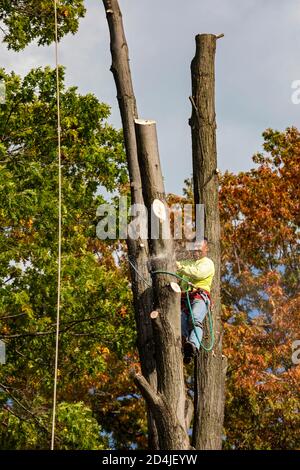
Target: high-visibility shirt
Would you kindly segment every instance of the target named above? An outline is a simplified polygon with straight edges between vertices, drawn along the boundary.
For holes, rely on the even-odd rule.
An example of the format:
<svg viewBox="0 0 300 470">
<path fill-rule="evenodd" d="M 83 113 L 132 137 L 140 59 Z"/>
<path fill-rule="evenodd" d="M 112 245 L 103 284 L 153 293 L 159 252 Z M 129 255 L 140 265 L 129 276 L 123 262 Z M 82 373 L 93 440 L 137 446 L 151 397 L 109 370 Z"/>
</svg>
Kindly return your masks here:
<svg viewBox="0 0 300 470">
<path fill-rule="evenodd" d="M 194 261 L 187 260 L 176 263 L 178 270 L 177 274 L 181 276 L 192 283 L 196 287 L 210 292 L 212 282 L 215 271 L 214 263 L 211 259 L 207 257 L 203 257 L 198 260 Z"/>
</svg>

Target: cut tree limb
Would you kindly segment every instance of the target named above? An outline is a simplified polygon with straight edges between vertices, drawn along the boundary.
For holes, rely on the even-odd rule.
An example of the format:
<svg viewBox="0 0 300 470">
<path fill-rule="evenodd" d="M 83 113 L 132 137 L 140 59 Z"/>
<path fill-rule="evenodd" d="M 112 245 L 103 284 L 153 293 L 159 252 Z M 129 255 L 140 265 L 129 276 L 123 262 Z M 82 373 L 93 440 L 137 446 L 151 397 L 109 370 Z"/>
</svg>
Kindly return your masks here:
<svg viewBox="0 0 300 470">
<path fill-rule="evenodd" d="M 173 279 L 171 275 L 163 273 L 155 274 L 156 271 L 171 272 L 176 272 L 176 267 L 172 237 L 162 237 L 162 230 L 169 227 L 163 226 L 170 223 L 168 217 L 162 219 L 160 211 L 156 212 L 152 210 L 153 201 L 159 200 L 167 210 L 164 187 L 160 163 L 155 121 L 136 119 L 135 123 L 139 163 L 141 175 L 144 201 L 148 210 L 149 222 L 148 226 L 151 231 L 151 222 L 156 221 L 159 229 L 158 237 L 151 237 L 151 232 L 149 233 L 149 247 L 151 258 L 151 267 L 153 281 L 154 309 L 160 313 L 154 322 L 153 320 L 157 371 L 157 393 L 163 401 L 164 406 L 155 417 L 161 449 L 189 449 L 190 445 L 186 427 L 185 412 L 186 398 L 181 347 L 180 302 L 180 295 L 169 286 Z M 149 396 L 145 394 L 145 399 L 149 401 Z"/>
</svg>

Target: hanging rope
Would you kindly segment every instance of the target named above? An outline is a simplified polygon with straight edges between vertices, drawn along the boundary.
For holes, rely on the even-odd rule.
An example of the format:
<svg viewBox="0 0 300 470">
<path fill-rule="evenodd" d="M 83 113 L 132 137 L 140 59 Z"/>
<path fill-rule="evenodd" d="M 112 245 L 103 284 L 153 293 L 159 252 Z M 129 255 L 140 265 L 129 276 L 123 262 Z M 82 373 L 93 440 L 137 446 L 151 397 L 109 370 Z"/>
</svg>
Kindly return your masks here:
<svg viewBox="0 0 300 470">
<path fill-rule="evenodd" d="M 134 264 L 134 263 L 129 259 L 134 257 L 128 255 L 128 261 L 131 266 L 134 270 L 138 276 L 147 286 L 151 288 L 152 286 L 153 285 L 149 283 L 139 272 Z"/>
<path fill-rule="evenodd" d="M 56 84 L 57 106 L 57 129 L 58 151 L 58 188 L 59 192 L 58 201 L 58 269 L 57 292 L 57 304 L 56 327 L 55 361 L 53 396 L 52 424 L 51 441 L 51 450 L 54 450 L 55 433 L 56 413 L 57 389 L 58 363 L 59 338 L 60 318 L 60 308 L 61 286 L 61 262 L 62 218 L 62 187 L 61 164 L 61 138 L 60 115 L 60 97 L 59 74 L 58 49 L 58 31 L 57 8 L 57 0 L 54 0 L 55 37 L 55 53 L 56 75 Z"/>
</svg>

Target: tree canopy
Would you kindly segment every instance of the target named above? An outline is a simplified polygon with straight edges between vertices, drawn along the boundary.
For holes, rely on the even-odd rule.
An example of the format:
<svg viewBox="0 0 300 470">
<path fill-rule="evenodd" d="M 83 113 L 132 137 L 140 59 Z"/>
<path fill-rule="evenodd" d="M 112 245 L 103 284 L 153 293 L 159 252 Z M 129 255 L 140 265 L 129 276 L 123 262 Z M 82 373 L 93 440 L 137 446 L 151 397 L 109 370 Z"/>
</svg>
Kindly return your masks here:
<svg viewBox="0 0 300 470">
<path fill-rule="evenodd" d="M 7 75 L 2 69 L 1 76 L 5 79 L 7 92 L 6 102 L 0 109 L 1 156 L 0 161 L 0 286 L 0 337 L 6 342 L 7 364 L 0 367 L 1 407 L 1 420 L 0 437 L 1 447 L 47 447 L 52 398 L 56 299 L 58 217 L 56 108 L 55 91 L 55 72 L 47 68 L 33 70 L 23 79 L 13 73 Z M 100 189 L 112 190 L 124 185 L 127 180 L 121 132 L 115 130 L 106 122 L 110 107 L 101 103 L 92 95 L 81 96 L 75 88 L 64 89 L 64 70 L 61 68 L 63 208 L 63 226 L 62 297 L 59 372 L 58 445 L 62 448 L 94 448 L 102 444 L 98 433 L 94 433 L 98 422 L 90 417 L 95 388 L 111 379 L 109 362 L 121 360 L 133 350 L 134 336 L 128 281 L 122 263 L 117 266 L 113 256 L 116 247 L 97 240 L 95 233 L 97 208 L 104 200 Z M 127 362 L 118 368 L 121 375 Z"/>
<path fill-rule="evenodd" d="M 269 129 L 264 132 L 264 152 L 256 154 L 253 159 L 258 166 L 253 170 L 235 175 L 227 173 L 223 176 L 220 196 L 223 232 L 223 253 L 222 257 L 224 317 L 226 330 L 225 341 L 229 364 L 227 379 L 228 387 L 225 426 L 227 439 L 226 446 L 230 448 L 251 449 L 299 449 L 300 440 L 299 403 L 300 397 L 298 384 L 300 375 L 300 367 L 292 362 L 292 345 L 300 336 L 299 313 L 300 304 L 299 245 L 299 210 L 300 132 L 295 128 L 288 128 L 285 133 Z"/>
<path fill-rule="evenodd" d="M 46 0 L 42 1 L 34 0 L 1 0 L 0 13 L 1 28 L 3 35 L 3 41 L 7 44 L 8 48 L 16 51 L 20 51 L 33 41 L 37 40 L 38 45 L 48 45 L 54 41 L 55 35 L 54 12 L 54 4 L 53 0 Z M 79 19 L 85 15 L 84 0 L 60 0 L 57 4 L 58 32 L 59 40 L 68 33 L 75 34 L 78 29 L 79 23 Z"/>
</svg>

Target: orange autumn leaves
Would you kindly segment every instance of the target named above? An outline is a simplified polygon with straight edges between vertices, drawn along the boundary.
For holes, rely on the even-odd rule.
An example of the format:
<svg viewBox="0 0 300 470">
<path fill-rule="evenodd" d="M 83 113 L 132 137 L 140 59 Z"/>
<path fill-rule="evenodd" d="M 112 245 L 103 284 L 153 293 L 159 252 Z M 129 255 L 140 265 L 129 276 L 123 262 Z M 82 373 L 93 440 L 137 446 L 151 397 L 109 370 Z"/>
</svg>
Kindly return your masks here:
<svg viewBox="0 0 300 470">
<path fill-rule="evenodd" d="M 251 171 L 235 175 L 227 173 L 223 176 L 220 194 L 222 226 L 223 231 L 222 238 L 223 297 L 225 326 L 224 351 L 229 360 L 227 384 L 227 401 L 225 423 L 227 448 L 259 449 L 296 448 L 300 447 L 299 390 L 300 366 L 292 362 L 292 343 L 300 337 L 299 251 L 299 211 L 300 137 L 298 129 L 292 128 L 282 133 L 270 130 L 264 133 L 264 153 L 255 155 L 253 161 L 259 165 Z"/>
<path fill-rule="evenodd" d="M 254 156 L 255 169 L 237 174 L 227 172 L 220 176 L 220 211 L 222 234 L 222 298 L 224 329 L 223 348 L 228 360 L 224 447 L 230 449 L 291 449 L 300 448 L 300 420 L 299 416 L 300 396 L 299 388 L 300 366 L 292 362 L 293 342 L 300 339 L 299 239 L 300 197 L 300 132 L 295 128 L 288 128 L 285 133 L 269 129 L 264 132 L 263 152 Z M 169 203 L 192 203 L 192 181 L 186 180 L 185 198 L 169 195 Z"/>
</svg>

